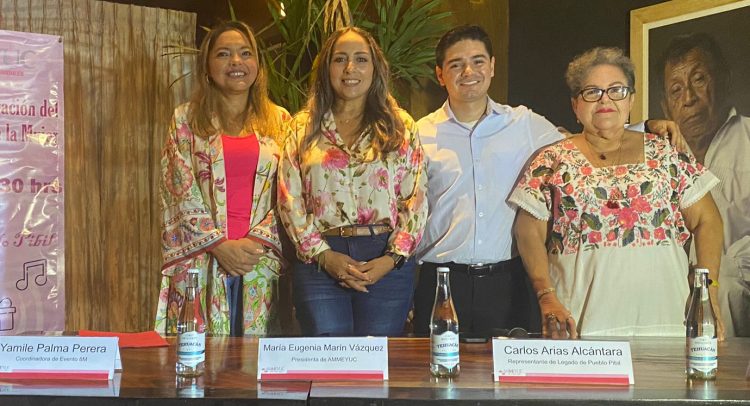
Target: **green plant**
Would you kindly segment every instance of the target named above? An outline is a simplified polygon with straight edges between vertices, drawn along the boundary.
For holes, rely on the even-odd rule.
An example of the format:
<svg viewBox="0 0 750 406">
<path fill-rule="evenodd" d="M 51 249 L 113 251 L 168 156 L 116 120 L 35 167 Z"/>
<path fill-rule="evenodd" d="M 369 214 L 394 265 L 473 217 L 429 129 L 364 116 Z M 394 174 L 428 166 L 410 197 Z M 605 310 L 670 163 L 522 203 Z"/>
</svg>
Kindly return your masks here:
<svg viewBox="0 0 750 406">
<path fill-rule="evenodd" d="M 295 113 L 303 106 L 316 55 L 327 34 L 340 27 L 349 24 L 361 27 L 371 32 L 382 48 L 391 67 L 393 84 L 397 86 L 400 81 L 412 87 L 419 87 L 419 79 L 426 78 L 434 81 L 434 47 L 443 30 L 445 19 L 450 16 L 450 12 L 435 12 L 440 0 L 348 0 L 295 0 L 285 2 L 286 6 L 283 10 L 275 0 L 269 0 L 268 7 L 273 19 L 272 23 L 261 31 L 262 52 L 268 62 L 270 92 L 273 100 Z M 403 106 L 405 95 L 394 92 L 395 96 Z"/>
<path fill-rule="evenodd" d="M 444 19 L 450 16 L 450 12 L 435 13 L 435 9 L 440 0 L 423 1 L 385 0 L 375 0 L 375 6 L 378 16 L 377 21 L 365 20 L 361 22 L 362 27 L 370 31 L 378 41 L 384 52 L 390 64 L 394 81 L 404 80 L 411 86 L 419 86 L 417 79 L 428 77 L 434 81 L 434 49 L 437 42 L 444 30 Z"/>
<path fill-rule="evenodd" d="M 272 18 L 271 22 L 256 33 L 269 77 L 269 92 L 272 99 L 293 113 L 303 107 L 316 56 L 327 35 L 338 28 L 349 25 L 359 26 L 371 32 L 381 47 L 391 67 L 393 92 L 400 104 L 404 105 L 406 96 L 396 91 L 403 82 L 410 87 L 419 87 L 419 80 L 425 78 L 434 81 L 434 47 L 444 28 L 445 22 L 451 12 L 437 12 L 438 0 L 267 0 L 267 6 Z M 163 56 L 179 57 L 198 53 L 196 48 L 167 44 Z M 230 19 L 238 19 L 229 0 Z M 173 83 L 191 74 L 187 73 L 177 78 Z"/>
</svg>

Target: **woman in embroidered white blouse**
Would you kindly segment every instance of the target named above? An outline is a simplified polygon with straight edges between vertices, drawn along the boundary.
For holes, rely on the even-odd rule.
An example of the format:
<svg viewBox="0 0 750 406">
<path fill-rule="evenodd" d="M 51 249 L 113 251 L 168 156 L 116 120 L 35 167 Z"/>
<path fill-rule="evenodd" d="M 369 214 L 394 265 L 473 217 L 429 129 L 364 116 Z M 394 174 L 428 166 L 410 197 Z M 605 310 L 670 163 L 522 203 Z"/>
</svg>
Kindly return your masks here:
<svg viewBox="0 0 750 406">
<path fill-rule="evenodd" d="M 682 247 L 692 232 L 696 242 L 698 267 L 709 269 L 711 278 L 717 281 L 722 243 L 722 222 L 709 190 L 719 181 L 688 153 L 679 153 L 663 137 L 625 130 L 632 104 L 635 79 L 633 65 L 620 49 L 612 48 L 595 48 L 579 56 L 570 63 L 566 77 L 570 88 L 573 110 L 583 126 L 582 132 L 545 148 L 535 157 L 509 199 L 520 207 L 515 227 L 519 251 L 538 297 L 544 322 L 543 329 L 545 336 L 557 338 L 604 335 L 654 335 L 685 336 L 684 311 L 689 292 L 687 255 Z M 723 327 L 719 323 L 719 336 L 723 335 Z"/>
</svg>

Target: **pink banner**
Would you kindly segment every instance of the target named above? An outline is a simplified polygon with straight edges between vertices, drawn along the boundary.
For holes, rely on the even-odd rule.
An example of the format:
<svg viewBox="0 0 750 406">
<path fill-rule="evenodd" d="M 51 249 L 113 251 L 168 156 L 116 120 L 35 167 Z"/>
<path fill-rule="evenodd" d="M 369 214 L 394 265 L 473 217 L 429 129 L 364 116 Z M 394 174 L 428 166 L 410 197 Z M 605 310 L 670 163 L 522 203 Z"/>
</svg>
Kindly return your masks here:
<svg viewBox="0 0 750 406">
<path fill-rule="evenodd" d="M 0 335 L 11 335 L 31 331 L 64 330 L 65 311 L 64 278 L 64 223 L 63 50 L 62 38 L 58 36 L 6 31 L 0 30 Z"/>
</svg>

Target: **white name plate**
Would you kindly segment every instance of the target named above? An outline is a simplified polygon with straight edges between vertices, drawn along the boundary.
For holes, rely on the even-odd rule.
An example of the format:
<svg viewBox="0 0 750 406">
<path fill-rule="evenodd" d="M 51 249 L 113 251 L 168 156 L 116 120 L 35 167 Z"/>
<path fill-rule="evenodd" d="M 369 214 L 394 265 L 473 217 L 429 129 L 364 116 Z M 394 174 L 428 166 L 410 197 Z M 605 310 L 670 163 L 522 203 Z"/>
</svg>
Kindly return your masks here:
<svg viewBox="0 0 750 406">
<path fill-rule="evenodd" d="M 73 397 L 118 397 L 120 390 L 122 374 L 115 373 L 112 380 L 88 380 L 58 381 L 52 382 L 44 380 L 37 380 L 33 381 L 27 380 L 17 381 L 11 380 L 5 381 L 0 383 L 0 395 L 11 395 Z"/>
<path fill-rule="evenodd" d="M 629 342 L 570 340 L 524 340 L 500 338 L 493 338 L 494 380 L 501 382 L 584 384 L 617 385 L 630 385 L 634 383 L 632 363 Z"/>
<path fill-rule="evenodd" d="M 340 338 L 327 337 L 323 338 L 260 338 L 259 344 L 257 380 L 388 380 L 388 342 L 386 337 L 354 337 Z"/>
<path fill-rule="evenodd" d="M 116 354 L 118 353 L 118 339 L 114 337 L 66 337 L 6 336 L 0 338 L 0 379 L 72 379 L 95 380 L 109 380 L 113 378 Z"/>
</svg>

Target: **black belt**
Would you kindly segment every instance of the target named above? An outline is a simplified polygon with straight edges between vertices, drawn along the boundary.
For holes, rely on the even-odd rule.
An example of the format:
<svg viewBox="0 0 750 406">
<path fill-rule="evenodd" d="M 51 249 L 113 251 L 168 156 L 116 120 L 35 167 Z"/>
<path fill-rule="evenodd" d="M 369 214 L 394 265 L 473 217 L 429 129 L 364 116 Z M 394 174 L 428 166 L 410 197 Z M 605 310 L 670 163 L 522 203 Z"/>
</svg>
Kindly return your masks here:
<svg viewBox="0 0 750 406">
<path fill-rule="evenodd" d="M 499 272 L 510 270 L 515 264 L 516 267 L 521 258 L 517 257 L 512 259 L 495 263 L 485 264 L 462 264 L 451 262 L 442 264 L 436 263 L 429 263 L 437 267 L 442 267 L 440 266 L 448 267 L 452 271 L 463 273 L 473 277 L 484 277 Z"/>
</svg>

